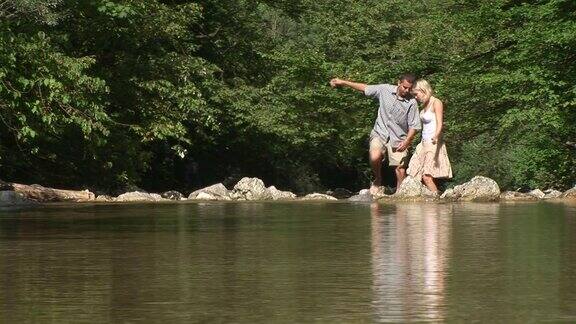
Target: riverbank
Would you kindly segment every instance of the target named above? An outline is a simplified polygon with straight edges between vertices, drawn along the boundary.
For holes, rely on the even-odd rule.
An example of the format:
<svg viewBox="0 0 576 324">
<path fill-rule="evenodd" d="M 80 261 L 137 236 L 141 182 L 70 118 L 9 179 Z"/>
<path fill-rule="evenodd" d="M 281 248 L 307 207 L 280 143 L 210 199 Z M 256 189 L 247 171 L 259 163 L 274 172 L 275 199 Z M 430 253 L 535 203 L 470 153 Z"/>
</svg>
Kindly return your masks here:
<svg viewBox="0 0 576 324">
<path fill-rule="evenodd" d="M 552 189 L 545 190 L 535 189 L 527 192 L 513 191 L 501 191 L 496 181 L 487 177 L 477 176 L 467 182 L 448 189 L 439 196 L 431 192 L 419 181 L 410 177 L 406 178 L 395 194 L 386 194 L 383 190 L 375 195 L 371 195 L 367 189 L 354 193 L 344 189 L 339 189 L 322 193 L 313 193 L 302 196 L 298 196 L 292 192 L 279 190 L 273 186 L 266 187 L 263 181 L 257 178 L 243 178 L 230 190 L 221 183 L 197 190 L 186 196 L 177 191 L 168 191 L 161 193 L 152 193 L 137 191 L 124 193 L 115 197 L 104 195 L 97 195 L 87 190 L 70 190 L 50 188 L 37 185 L 29 185 L 14 183 L 0 182 L 0 206 L 28 205 L 58 202 L 155 202 L 181 200 L 231 201 L 272 200 L 327 200 L 372 201 L 429 201 L 433 202 L 450 201 L 527 201 L 550 200 L 576 200 L 576 187 L 563 192 Z"/>
</svg>

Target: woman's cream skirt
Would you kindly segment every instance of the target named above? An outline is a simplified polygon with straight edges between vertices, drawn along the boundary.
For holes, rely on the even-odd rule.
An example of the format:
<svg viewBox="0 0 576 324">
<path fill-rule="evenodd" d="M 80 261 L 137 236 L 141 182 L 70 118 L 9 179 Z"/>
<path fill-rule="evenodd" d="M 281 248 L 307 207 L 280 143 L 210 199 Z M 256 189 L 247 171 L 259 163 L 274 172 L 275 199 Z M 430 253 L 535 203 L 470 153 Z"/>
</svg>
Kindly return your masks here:
<svg viewBox="0 0 576 324">
<path fill-rule="evenodd" d="M 429 175 L 435 178 L 452 178 L 452 171 L 450 162 L 447 153 L 446 147 L 443 141 L 436 144 L 429 142 L 422 142 L 418 144 L 409 164 L 407 171 L 407 174 L 417 179 L 421 179 L 423 175 Z"/>
</svg>

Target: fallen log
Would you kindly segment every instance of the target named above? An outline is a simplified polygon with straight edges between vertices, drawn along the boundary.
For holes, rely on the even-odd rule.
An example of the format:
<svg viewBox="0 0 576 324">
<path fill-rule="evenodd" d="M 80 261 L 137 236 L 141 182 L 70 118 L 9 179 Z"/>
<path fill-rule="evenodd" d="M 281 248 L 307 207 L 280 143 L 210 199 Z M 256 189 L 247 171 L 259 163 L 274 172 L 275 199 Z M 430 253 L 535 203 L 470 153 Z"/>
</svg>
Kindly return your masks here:
<svg viewBox="0 0 576 324">
<path fill-rule="evenodd" d="M 25 198 L 39 202 L 77 202 L 90 201 L 95 199 L 95 194 L 87 190 L 78 191 L 49 188 L 38 185 L 26 185 L 14 183 L 10 183 L 14 191 L 24 196 Z"/>
</svg>

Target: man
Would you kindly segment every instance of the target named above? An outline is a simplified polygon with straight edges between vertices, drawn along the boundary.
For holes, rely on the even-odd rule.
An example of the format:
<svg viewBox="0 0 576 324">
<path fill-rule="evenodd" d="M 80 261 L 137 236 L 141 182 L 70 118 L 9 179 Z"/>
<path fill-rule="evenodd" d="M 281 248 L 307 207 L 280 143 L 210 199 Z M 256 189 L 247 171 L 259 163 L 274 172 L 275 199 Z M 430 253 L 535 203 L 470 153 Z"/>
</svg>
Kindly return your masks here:
<svg viewBox="0 0 576 324">
<path fill-rule="evenodd" d="M 404 74 L 399 79 L 396 86 L 389 84 L 368 85 L 335 78 L 330 81 L 331 87 L 348 87 L 362 92 L 366 95 L 379 100 L 379 108 L 375 123 L 370 135 L 370 147 L 369 152 L 370 162 L 374 176 L 374 180 L 370 188 L 370 194 L 377 194 L 382 183 L 381 168 L 383 157 L 388 156 L 389 165 L 395 167 L 397 190 L 406 175 L 407 151 L 416 133 L 421 127 L 417 103 L 410 93 L 416 77 L 411 74 Z"/>
</svg>

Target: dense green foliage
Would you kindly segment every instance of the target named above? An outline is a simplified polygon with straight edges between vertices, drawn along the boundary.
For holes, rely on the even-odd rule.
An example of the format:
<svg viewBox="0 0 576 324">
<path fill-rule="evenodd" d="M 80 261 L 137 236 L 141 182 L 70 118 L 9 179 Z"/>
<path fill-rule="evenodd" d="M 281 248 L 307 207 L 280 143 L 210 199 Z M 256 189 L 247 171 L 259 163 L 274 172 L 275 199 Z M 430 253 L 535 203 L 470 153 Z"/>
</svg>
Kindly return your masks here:
<svg viewBox="0 0 576 324">
<path fill-rule="evenodd" d="M 430 80 L 446 105 L 446 139 L 458 183 L 478 174 L 491 176 L 505 188 L 534 187 L 564 189 L 576 183 L 576 149 L 565 143 L 576 141 L 576 4 L 571 0 L 530 1 L 494 0 L 469 1 L 435 0 L 418 2 L 369 0 L 356 3 L 341 0 L 231 1 L 89 0 L 0 0 L 0 176 L 3 180 L 106 191 L 124 190 L 134 185 L 149 190 L 178 189 L 184 191 L 222 181 L 229 185 L 242 176 L 258 176 L 270 184 L 297 191 L 339 187 L 357 189 L 367 185 L 370 175 L 366 151 L 366 138 L 376 116 L 376 103 L 349 89 L 330 89 L 327 81 L 334 76 L 367 83 L 393 83 L 400 73 L 409 71 Z"/>
</svg>

